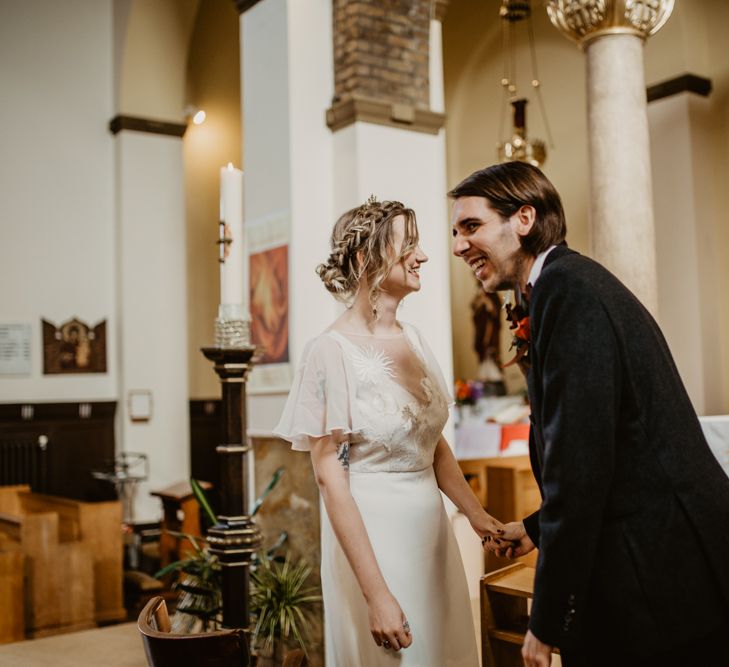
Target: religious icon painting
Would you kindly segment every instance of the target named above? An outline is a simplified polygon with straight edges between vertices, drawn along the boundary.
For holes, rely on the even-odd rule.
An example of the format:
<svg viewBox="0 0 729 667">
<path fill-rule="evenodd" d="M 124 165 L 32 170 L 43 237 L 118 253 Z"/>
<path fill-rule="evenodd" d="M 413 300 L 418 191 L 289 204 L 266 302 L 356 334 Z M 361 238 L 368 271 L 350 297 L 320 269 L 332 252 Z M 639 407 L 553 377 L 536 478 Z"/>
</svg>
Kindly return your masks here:
<svg viewBox="0 0 729 667">
<path fill-rule="evenodd" d="M 263 355 L 259 363 L 263 365 L 285 363 L 289 361 L 288 317 L 288 245 L 281 245 L 250 255 L 250 290 L 251 334 L 254 343 L 262 348 Z"/>
<path fill-rule="evenodd" d="M 43 374 L 64 374 L 103 373 L 107 372 L 106 349 L 106 320 L 103 320 L 92 328 L 75 317 L 60 325 L 56 325 L 42 318 L 43 342 Z"/>
<path fill-rule="evenodd" d="M 278 210 L 256 219 L 247 219 L 245 226 L 249 252 L 249 288 L 252 342 L 259 347 L 262 355 L 248 381 L 247 390 L 249 394 L 274 394 L 286 392 L 290 389 L 292 378 L 289 344 L 289 272 L 288 268 L 290 229 L 290 211 Z"/>
</svg>

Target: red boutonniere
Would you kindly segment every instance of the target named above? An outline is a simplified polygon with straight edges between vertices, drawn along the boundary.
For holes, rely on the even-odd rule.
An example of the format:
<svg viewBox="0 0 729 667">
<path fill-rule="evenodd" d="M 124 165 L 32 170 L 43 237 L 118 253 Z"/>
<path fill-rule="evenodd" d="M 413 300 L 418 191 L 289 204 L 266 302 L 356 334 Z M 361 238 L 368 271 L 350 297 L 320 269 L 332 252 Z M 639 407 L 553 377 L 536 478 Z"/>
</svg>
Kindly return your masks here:
<svg viewBox="0 0 729 667">
<path fill-rule="evenodd" d="M 502 366 L 505 367 L 518 364 L 521 370 L 526 374 L 530 366 L 530 360 L 529 356 L 531 335 L 528 311 L 528 307 L 525 303 L 514 305 L 507 303 L 505 306 L 507 319 L 510 323 L 510 329 L 514 332 L 510 348 L 510 350 L 515 350 L 515 356 Z"/>
</svg>

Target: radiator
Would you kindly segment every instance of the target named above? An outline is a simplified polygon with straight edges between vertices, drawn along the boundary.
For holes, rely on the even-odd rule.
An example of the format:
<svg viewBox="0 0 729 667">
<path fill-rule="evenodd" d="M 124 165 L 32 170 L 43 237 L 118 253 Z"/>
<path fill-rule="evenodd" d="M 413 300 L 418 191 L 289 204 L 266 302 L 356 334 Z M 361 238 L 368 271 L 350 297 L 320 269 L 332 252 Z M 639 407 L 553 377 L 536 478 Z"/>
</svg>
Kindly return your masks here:
<svg viewBox="0 0 729 667">
<path fill-rule="evenodd" d="M 44 435 L 37 436 L 26 435 L 0 435 L 0 486 L 27 484 L 35 491 L 42 492 L 46 490 L 48 479 L 48 455 L 47 451 L 49 443 L 48 437 Z"/>
</svg>

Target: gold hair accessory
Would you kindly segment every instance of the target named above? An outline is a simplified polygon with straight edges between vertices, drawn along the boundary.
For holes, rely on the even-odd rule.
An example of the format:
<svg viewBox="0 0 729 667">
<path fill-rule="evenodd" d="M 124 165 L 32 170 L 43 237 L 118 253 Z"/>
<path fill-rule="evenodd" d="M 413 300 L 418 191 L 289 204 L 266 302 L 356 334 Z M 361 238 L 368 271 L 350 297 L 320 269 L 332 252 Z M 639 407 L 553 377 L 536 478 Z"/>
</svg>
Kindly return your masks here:
<svg viewBox="0 0 729 667">
<path fill-rule="evenodd" d="M 358 208 L 358 212 L 361 213 L 365 211 L 370 207 L 378 204 L 379 203 L 376 196 L 372 193 L 367 200 Z"/>
</svg>

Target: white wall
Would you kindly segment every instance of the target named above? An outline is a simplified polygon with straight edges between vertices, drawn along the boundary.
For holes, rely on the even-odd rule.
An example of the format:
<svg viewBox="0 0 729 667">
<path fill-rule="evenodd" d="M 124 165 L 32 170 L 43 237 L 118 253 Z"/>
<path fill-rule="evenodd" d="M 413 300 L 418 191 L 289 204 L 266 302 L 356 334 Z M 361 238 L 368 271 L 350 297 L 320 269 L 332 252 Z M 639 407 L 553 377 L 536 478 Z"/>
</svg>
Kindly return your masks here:
<svg viewBox="0 0 729 667">
<path fill-rule="evenodd" d="M 112 115 L 112 17 L 111 0 L 76 0 L 60 3 L 53 0 L 35 0 L 31 2 L 0 2 L 0 88 L 3 92 L 0 107 L 0 257 L 2 288 L 0 292 L 0 321 L 32 324 L 32 376 L 0 378 L 0 402 L 39 401 L 112 400 L 116 398 L 115 356 L 114 225 L 112 174 L 112 138 L 106 126 Z M 107 374 L 43 376 L 41 316 L 58 324 L 74 315 L 91 325 L 107 319 Z"/>
<path fill-rule="evenodd" d="M 0 402 L 118 400 L 117 448 L 149 453 L 152 479 L 139 495 L 138 518 L 153 518 L 161 514 L 159 500 L 147 497 L 147 487 L 159 487 L 187 477 L 188 461 L 185 234 L 182 181 L 182 140 L 126 131 L 114 138 L 107 125 L 117 112 L 114 82 L 125 78 L 127 95 L 138 101 L 145 98 L 125 75 L 118 59 L 139 59 L 143 40 L 123 22 L 139 18 L 140 2 L 115 3 L 110 0 L 0 2 L 0 88 L 5 92 L 0 110 L 0 242 L 0 321 L 32 324 L 32 376 L 0 378 Z M 107 374 L 42 376 L 41 316 L 58 324 L 74 315 L 91 325 L 107 319 Z M 175 118 L 180 118 L 184 86 L 186 32 L 195 2 L 179 7 L 172 1 L 165 3 L 168 17 L 178 11 L 182 26 L 168 21 L 167 49 L 178 49 L 173 56 L 156 55 L 176 90 L 166 95 L 161 88 L 148 93 L 161 104 L 147 110 L 176 109 Z M 126 401 L 128 389 L 148 389 L 153 391 L 154 409 L 152 421 L 133 425 L 128 418 Z M 143 108 L 130 103 L 127 110 L 148 116 Z M 176 62 L 182 77 L 169 74 Z M 137 45 L 134 54 L 129 54 L 129 39 Z"/>
</svg>

